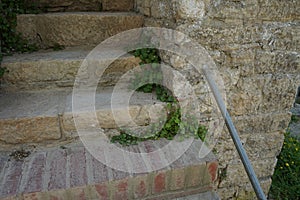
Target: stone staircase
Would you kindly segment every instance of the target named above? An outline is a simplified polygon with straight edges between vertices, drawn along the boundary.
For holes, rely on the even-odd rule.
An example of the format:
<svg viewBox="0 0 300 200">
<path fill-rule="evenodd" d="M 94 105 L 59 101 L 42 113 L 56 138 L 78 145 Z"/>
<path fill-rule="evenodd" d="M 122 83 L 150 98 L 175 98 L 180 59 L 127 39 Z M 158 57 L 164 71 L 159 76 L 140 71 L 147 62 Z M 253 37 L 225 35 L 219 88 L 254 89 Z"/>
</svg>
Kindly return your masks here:
<svg viewBox="0 0 300 200">
<path fill-rule="evenodd" d="M 187 151 L 177 160 L 167 167 L 147 173 L 122 172 L 104 165 L 92 156 L 79 140 L 72 113 L 72 90 L 77 72 L 83 60 L 94 47 L 109 37 L 126 30 L 143 26 L 143 16 L 134 12 L 133 1 L 129 0 L 57 1 L 49 1 L 46 8 L 44 4 L 48 1 L 37 1 L 49 12 L 35 15 L 31 14 L 19 15 L 17 29 L 28 40 L 40 46 L 42 50 L 28 54 L 15 55 L 4 58 L 2 65 L 10 71 L 5 76 L 1 86 L 0 99 L 0 198 L 7 199 L 156 199 L 171 199 L 191 195 L 195 198 L 208 199 L 218 199 L 212 191 L 212 183 L 217 179 L 217 167 L 218 163 L 212 152 L 202 159 L 198 155 L 202 144 L 201 140 L 195 140 Z M 140 60 L 131 55 L 127 54 L 114 61 L 106 71 L 99 83 L 99 87 L 96 92 L 96 114 L 100 124 L 105 130 L 107 135 L 119 134 L 111 109 L 110 103 L 113 87 L 121 75 L 139 64 Z M 130 100 L 129 112 L 137 125 L 144 126 L 149 122 L 151 113 L 163 110 L 165 104 L 156 100 L 154 94 L 135 93 Z M 149 153 L 166 145 L 169 141 L 163 140 L 142 142 L 137 145 L 126 147 L 119 146 L 120 149 L 137 153 Z M 141 161 L 131 160 L 124 163 L 148 167 L 164 161 L 167 155 L 160 154 L 153 162 L 145 160 Z M 117 107 L 119 114 L 127 112 L 128 107 L 120 100 Z M 51 49 L 56 46 L 65 46 L 63 50 L 55 51 Z M 110 61 L 110 56 L 101 58 L 105 61 Z M 95 12 L 98 4 L 100 12 Z"/>
</svg>

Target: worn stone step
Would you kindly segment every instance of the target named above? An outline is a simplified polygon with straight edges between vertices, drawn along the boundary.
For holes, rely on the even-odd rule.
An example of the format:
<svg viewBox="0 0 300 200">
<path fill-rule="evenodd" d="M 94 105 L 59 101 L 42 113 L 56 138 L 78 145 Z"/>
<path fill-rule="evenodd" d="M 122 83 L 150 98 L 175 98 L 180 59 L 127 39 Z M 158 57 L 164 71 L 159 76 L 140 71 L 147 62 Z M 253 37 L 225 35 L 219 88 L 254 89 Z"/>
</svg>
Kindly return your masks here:
<svg viewBox="0 0 300 200">
<path fill-rule="evenodd" d="M 205 192 L 198 194 L 191 195 L 178 198 L 172 200 L 221 200 L 221 199 L 217 193 L 213 191 L 208 191 L 206 192 Z"/>
<path fill-rule="evenodd" d="M 77 199 L 111 199 L 115 200 L 126 199 L 171 199 L 193 195 L 198 197 L 201 192 L 203 197 L 213 197 L 208 199 L 216 199 L 212 192 L 206 192 L 212 190 L 212 184 L 215 180 L 216 182 L 218 163 L 212 152 L 201 158 L 199 156 L 199 150 L 202 146 L 201 140 L 195 140 L 179 158 L 174 162 L 158 170 L 153 171 L 150 170 L 145 173 L 135 173 L 131 171 L 130 166 L 139 166 L 144 167 L 156 165 L 166 161 L 166 157 L 171 155 L 176 156 L 173 151 L 154 154 L 157 156 L 152 156 L 152 153 L 168 144 L 170 141 L 163 140 L 141 142 L 137 145 L 126 147 L 118 146 L 122 151 L 133 152 L 140 155 L 143 151 L 142 159 L 137 160 L 132 157 L 126 157 L 127 161 L 125 165 L 128 167 L 128 171 L 119 171 L 119 169 L 103 164 L 108 160 L 96 160 L 97 155 L 92 154 L 79 143 L 67 145 L 55 148 L 22 150 L 31 152 L 28 157 L 20 158 L 16 156 L 16 153 L 8 152 L 2 152 L 0 155 L 0 198 L 19 199 L 62 199 L 66 200 Z M 105 154 L 106 159 L 117 157 L 115 155 L 111 155 L 110 151 L 99 151 L 99 154 Z"/>
<path fill-rule="evenodd" d="M 72 109 L 72 90 L 46 90 L 44 91 L 22 92 L 11 93 L 4 92 L 0 93 L 0 147 L 11 146 L 19 144 L 55 144 L 60 142 L 72 140 L 78 136 L 74 121 Z M 151 94 L 140 93 L 136 92 L 130 99 L 129 104 L 124 96 L 127 91 L 116 93 L 112 99 L 113 88 L 105 88 L 96 92 L 95 97 L 95 108 L 97 119 L 101 127 L 105 129 L 116 128 L 119 126 L 141 126 L 149 124 L 152 121 L 158 120 L 159 116 L 155 114 L 164 112 L 165 104 L 157 101 L 155 96 Z M 87 129 L 92 128 L 97 125 L 90 124 L 90 117 L 95 112 L 87 108 L 86 102 L 89 102 L 88 95 L 84 93 L 77 102 L 82 102 L 79 112 L 77 109 L 75 117 L 80 117 L 79 113 L 83 113 L 85 118 L 80 125 Z M 115 98 L 113 105 L 111 100 Z"/>
<path fill-rule="evenodd" d="M 37 44 L 42 47 L 51 47 L 59 45 L 68 46 L 98 45 L 100 43 L 104 40 L 116 34 L 129 29 L 138 28 L 143 25 L 143 16 L 132 12 L 61 12 L 59 13 L 29 14 L 18 15 L 17 20 L 17 30 L 21 33 L 23 37 L 27 39 L 31 42 Z"/>
<path fill-rule="evenodd" d="M 66 0 L 62 1 L 58 0 L 26 0 L 26 4 L 29 5 L 33 4 L 34 5 L 39 9 L 45 12 L 62 12 L 83 11 L 128 11 L 133 10 L 134 2 L 134 0 L 79 0 L 81 1 L 75 0 Z"/>
<path fill-rule="evenodd" d="M 76 75 L 83 61 L 92 49 L 91 47 L 75 47 L 71 48 L 67 48 L 64 50 L 59 51 L 47 50 L 43 50 L 27 54 L 18 54 L 11 56 L 4 57 L 1 65 L 9 70 L 9 73 L 6 73 L 3 78 L 1 88 L 7 90 L 32 90 L 41 89 L 73 87 Z M 113 86 L 124 73 L 133 68 L 139 65 L 140 59 L 128 54 L 127 54 L 114 61 L 106 70 L 99 82 L 99 86 Z M 112 60 L 109 55 L 105 55 L 98 60 L 107 62 Z"/>
</svg>

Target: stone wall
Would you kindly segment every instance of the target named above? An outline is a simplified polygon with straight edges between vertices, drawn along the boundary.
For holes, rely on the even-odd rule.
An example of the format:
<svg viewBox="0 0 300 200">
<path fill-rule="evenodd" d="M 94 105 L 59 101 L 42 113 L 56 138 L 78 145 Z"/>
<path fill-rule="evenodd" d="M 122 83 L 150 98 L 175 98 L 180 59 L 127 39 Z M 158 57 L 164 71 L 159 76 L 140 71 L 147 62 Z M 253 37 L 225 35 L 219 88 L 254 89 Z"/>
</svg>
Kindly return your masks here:
<svg viewBox="0 0 300 200">
<path fill-rule="evenodd" d="M 232 116 L 243 143 L 265 192 L 268 193 L 274 168 L 276 164 L 276 157 L 280 151 L 284 137 L 283 133 L 287 127 L 290 120 L 290 109 L 293 104 L 297 89 L 300 84 L 300 55 L 299 51 L 300 45 L 300 14 L 299 10 L 300 1 L 294 0 L 263 0 L 218 1 L 204 0 L 136 0 L 135 5 L 137 11 L 145 15 L 145 25 L 171 28 L 185 33 L 205 47 L 213 58 L 224 81 L 227 95 L 227 109 Z M 255 199 L 255 195 L 228 132 L 225 127 L 218 139 L 218 143 L 213 147 L 220 161 L 220 176 L 215 186 L 222 199 L 236 198 L 241 199 Z M 179 58 L 169 53 L 162 53 L 165 62 L 173 65 L 174 68 L 183 69 L 188 69 L 188 65 Z M 195 88 L 200 88 L 201 84 L 192 83 Z"/>
<path fill-rule="evenodd" d="M 129 11 L 133 9 L 133 1 L 131 0 L 121 0 L 123 1 L 117 0 L 62 0 L 26 0 L 26 4 L 29 5 L 33 5 L 35 6 L 44 12 L 62 12 L 83 11 Z"/>
</svg>

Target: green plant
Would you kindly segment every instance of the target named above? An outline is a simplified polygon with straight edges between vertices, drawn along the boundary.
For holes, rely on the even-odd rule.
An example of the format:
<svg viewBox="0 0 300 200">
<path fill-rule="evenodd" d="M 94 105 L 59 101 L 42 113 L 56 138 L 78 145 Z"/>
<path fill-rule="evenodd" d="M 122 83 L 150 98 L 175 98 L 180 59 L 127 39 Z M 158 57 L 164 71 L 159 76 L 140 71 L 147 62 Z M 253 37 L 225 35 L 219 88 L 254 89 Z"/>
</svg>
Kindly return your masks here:
<svg viewBox="0 0 300 200">
<path fill-rule="evenodd" d="M 135 77 L 131 80 L 131 84 L 130 88 L 135 90 L 145 92 L 147 93 L 155 91 L 157 96 L 157 99 L 163 102 L 168 102 L 167 106 L 168 112 L 167 121 L 163 124 L 158 123 L 154 124 L 151 124 L 150 133 L 144 133 L 144 138 L 137 137 L 128 130 L 125 131 L 124 129 L 120 130 L 121 134 L 112 137 L 110 141 L 114 143 L 118 142 L 122 145 L 132 145 L 142 141 L 149 140 L 156 140 L 161 138 L 165 138 L 171 140 L 179 133 L 181 139 L 192 136 L 196 138 L 204 139 L 207 133 L 207 127 L 200 125 L 199 127 L 196 119 L 190 116 L 186 116 L 185 122 L 182 121 L 181 116 L 181 111 L 179 107 L 176 99 L 169 90 L 160 84 L 163 80 L 163 76 L 161 72 L 160 65 L 161 60 L 158 54 L 158 50 L 153 48 L 146 48 L 133 51 L 134 56 L 139 57 L 141 60 L 140 64 L 141 64 L 142 71 L 135 74 Z M 159 131 L 155 132 L 157 127 L 162 127 Z"/>
<path fill-rule="evenodd" d="M 55 43 L 52 48 L 54 51 L 57 51 L 65 49 L 65 46 L 63 45 L 61 45 L 57 43 Z"/>
<path fill-rule="evenodd" d="M 31 6 L 25 3 L 25 0 L 2 0 L 0 3 L 0 10 L 1 14 L 0 23 L 0 29 L 1 47 L 1 51 L 3 55 L 9 55 L 14 52 L 28 52 L 36 50 L 38 48 L 34 45 L 30 44 L 26 40 L 22 39 L 21 35 L 16 31 L 17 21 L 17 14 L 31 13 L 35 13 L 35 9 Z"/>
<path fill-rule="evenodd" d="M 145 48 L 141 49 L 138 49 L 132 52 L 135 57 L 139 57 L 141 60 L 140 64 L 141 66 L 142 71 L 138 73 L 136 73 L 134 78 L 131 81 L 131 89 L 136 89 L 137 86 L 137 91 L 141 91 L 146 93 L 155 92 L 157 96 L 157 99 L 164 102 L 175 102 L 176 99 L 174 97 L 169 90 L 162 86 L 163 78 L 163 77 L 160 66 L 161 59 L 159 56 L 159 52 L 157 49 L 153 48 Z"/>
<path fill-rule="evenodd" d="M 298 139 L 292 136 L 288 131 L 285 135 L 285 140 L 280 154 L 279 154 L 277 163 L 274 174 L 272 178 L 272 184 L 269 196 L 273 199 L 279 200 L 283 199 L 288 200 L 300 199 L 300 143 Z"/>
<path fill-rule="evenodd" d="M 156 63 L 160 63 L 161 60 L 159 56 L 158 55 L 159 51 L 157 49 L 153 48 L 145 48 L 141 49 L 138 49 L 133 52 L 132 52 L 135 57 L 139 57 L 141 60 L 140 64 L 142 65 L 143 64 Z"/>
<path fill-rule="evenodd" d="M 218 171 L 218 186 L 216 187 L 219 187 L 222 181 L 223 181 L 227 178 L 228 164 L 226 164 L 226 166 L 222 168 L 221 167 Z"/>
<path fill-rule="evenodd" d="M 1 42 L 0 63 L 1 63 L 3 55 L 10 55 L 15 52 L 29 52 L 37 50 L 36 45 L 30 44 L 25 40 L 21 36 L 16 30 L 17 22 L 17 14 L 32 13 L 37 13 L 36 8 L 33 3 L 29 3 L 24 0 L 0 0 L 0 11 L 1 15 L 0 20 L 0 36 Z M 0 66 L 0 79 L 7 70 Z"/>
<path fill-rule="evenodd" d="M 291 117 L 291 121 L 292 123 L 296 123 L 300 121 L 300 117 L 296 115 L 292 115 Z"/>
<path fill-rule="evenodd" d="M 201 139 L 203 141 L 204 141 L 207 134 L 208 130 L 206 126 L 199 126 L 197 130 L 197 137 Z"/>
<path fill-rule="evenodd" d="M 0 67 L 0 81 L 1 79 L 4 75 L 4 74 L 8 72 L 7 68 L 3 67 Z M 1 59 L 0 61 L 1 63 Z"/>
<path fill-rule="evenodd" d="M 195 131 L 193 126 L 193 125 L 186 123 L 184 124 L 181 119 L 181 110 L 176 105 L 168 103 L 170 104 L 166 105 L 168 106 L 169 114 L 166 121 L 160 130 L 153 134 L 153 132 L 148 133 L 144 133 L 145 137 L 141 138 L 141 137 L 132 136 L 135 134 L 132 134 L 128 131 L 121 130 L 121 134 L 112 137 L 111 140 L 112 143 L 118 143 L 125 146 L 137 144 L 139 142 L 149 140 L 157 140 L 161 138 L 165 138 L 169 140 L 172 140 L 178 133 L 181 134 L 182 138 L 189 137 L 193 134 L 195 138 L 199 138 L 203 141 L 205 137 L 207 132 L 207 128 L 206 127 L 201 125 Z M 153 124 L 153 127 L 149 130 L 156 130 L 155 128 L 160 126 L 160 124 Z M 179 133 L 180 129 L 185 131 L 185 133 Z M 146 136 L 149 135 L 148 137 Z"/>
</svg>

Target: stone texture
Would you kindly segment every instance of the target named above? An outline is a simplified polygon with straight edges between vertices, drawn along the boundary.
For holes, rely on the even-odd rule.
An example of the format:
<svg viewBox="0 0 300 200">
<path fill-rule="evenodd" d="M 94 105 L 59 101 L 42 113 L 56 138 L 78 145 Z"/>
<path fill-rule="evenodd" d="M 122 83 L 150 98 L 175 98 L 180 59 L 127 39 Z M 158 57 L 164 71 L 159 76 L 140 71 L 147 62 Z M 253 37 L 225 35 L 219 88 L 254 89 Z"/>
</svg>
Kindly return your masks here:
<svg viewBox="0 0 300 200">
<path fill-rule="evenodd" d="M 104 40 L 120 32 L 131 29 L 141 27 L 143 23 L 143 16 L 133 13 L 116 13 L 104 12 L 100 13 L 92 12 L 83 12 L 81 13 L 71 12 L 69 13 L 62 13 L 40 14 L 34 15 L 32 14 L 18 15 L 17 22 L 17 29 L 22 35 L 26 39 L 43 47 L 52 47 L 56 45 L 73 46 L 83 46 L 87 44 L 96 46 Z"/>
<path fill-rule="evenodd" d="M 65 1 L 57 0 L 26 0 L 26 4 L 29 5 L 33 4 L 34 5 L 41 10 L 45 12 L 61 12 L 80 11 L 101 11 L 102 7 L 102 0 L 82 0 L 78 1 L 72 0 L 63 0 Z"/>
<path fill-rule="evenodd" d="M 266 0 L 268 1 L 264 1 L 260 2 L 261 9 L 259 13 L 258 12 L 258 17 L 264 20 L 269 21 L 281 21 L 286 22 L 291 21 L 295 19 L 300 19 L 300 14 L 298 9 L 296 9 L 300 6 L 299 1 L 290 1 L 284 2 L 280 1 L 276 1 Z"/>
<path fill-rule="evenodd" d="M 280 151 L 283 140 L 283 133 L 288 126 L 290 119 L 290 110 L 294 102 L 297 89 L 300 84 L 299 71 L 299 20 L 298 1 L 259 1 L 255 0 L 245 1 L 195 1 L 191 0 L 183 1 L 175 0 L 171 3 L 162 1 L 147 1 L 137 0 L 137 10 L 145 16 L 145 25 L 171 28 L 185 33 L 205 48 L 214 60 L 223 80 L 226 91 L 226 99 L 227 107 L 241 136 L 242 141 L 255 165 L 255 169 L 261 179 L 265 194 L 269 191 L 270 180 L 276 161 L 276 157 Z M 225 127 L 214 148 L 218 156 L 221 169 L 229 165 L 228 172 L 229 174 L 224 185 L 217 190 L 222 199 L 255 199 L 255 194 L 249 185 L 243 170 L 238 167 L 240 161 L 228 132 Z M 161 52 L 163 61 L 171 65 L 182 73 L 193 87 L 202 105 L 199 109 L 203 121 L 208 121 L 216 117 L 213 109 L 209 91 L 205 90 L 207 85 L 201 76 L 196 74 L 190 67 L 185 59 L 171 53 Z M 151 10 L 158 7 L 174 11 L 162 14 L 152 13 Z"/>
<path fill-rule="evenodd" d="M 228 165 L 227 172 L 227 177 L 231 177 L 230 178 L 226 178 L 220 182 L 219 186 L 220 188 L 234 186 L 230 183 L 230 179 L 232 179 L 235 181 L 236 185 L 244 185 L 242 184 L 249 181 L 249 179 L 245 171 L 244 167 L 241 162 L 240 164 Z M 267 159 L 255 161 L 252 161 L 252 165 L 258 177 L 264 178 L 265 177 L 269 177 L 273 175 L 274 169 L 276 165 L 276 161 L 275 161 L 271 158 L 272 159 Z"/>
<path fill-rule="evenodd" d="M 102 9 L 105 11 L 128 11 L 133 10 L 134 4 L 134 0 L 102 0 Z"/>
<path fill-rule="evenodd" d="M 136 10 L 145 16 L 145 25 L 173 28 L 187 34 L 206 48 L 215 61 L 224 80 L 227 94 L 228 108 L 241 134 L 241 139 L 258 174 L 265 192 L 268 192 L 271 181 L 270 177 L 283 141 L 282 133 L 287 126 L 290 117 L 288 113 L 293 103 L 297 87 L 300 85 L 299 68 L 299 1 L 295 0 L 289 1 L 270 0 L 264 1 L 251 0 L 247 1 L 212 1 L 206 0 L 200 1 L 190 0 L 182 1 L 136 0 Z M 133 28 L 141 24 L 142 16 L 134 22 L 135 18 L 115 16 L 106 16 L 102 18 L 105 14 L 90 13 L 88 17 L 78 14 L 71 13 L 70 15 L 62 14 L 23 15 L 19 16 L 19 30 L 23 29 L 26 37 L 42 46 L 52 46 L 56 43 L 64 45 L 81 45 L 87 41 L 95 45 L 111 34 L 107 30 L 112 30 L 114 34 L 122 29 L 118 26 L 126 22 Z M 225 180 L 217 182 L 218 191 L 223 199 L 254 199 L 255 195 L 248 181 L 228 133 L 225 128 L 214 148 L 219 158 L 220 170 L 227 168 L 229 174 Z M 208 117 L 213 112 L 207 92 L 203 92 L 203 83 L 190 71 L 187 76 L 199 96 L 206 105 L 200 108 Z M 199 180 L 192 174 L 199 175 L 199 171 L 206 171 L 203 181 L 210 181 L 214 178 L 202 163 L 196 166 L 189 166 L 189 173 L 185 174 L 192 185 L 199 185 Z M 180 59 L 166 56 L 164 62 L 173 64 L 176 69 L 189 71 L 188 65 Z M 96 190 L 100 196 L 108 197 L 106 191 L 123 192 L 125 187 L 121 185 L 120 190 L 110 189 L 100 186 Z M 171 166 L 190 165 L 195 155 L 191 154 L 182 161 Z M 172 173 L 166 173 L 167 179 L 174 178 L 179 181 L 183 171 L 172 178 Z M 65 194 L 60 191 L 54 193 L 58 198 L 71 193 L 72 189 Z M 72 33 L 74 27 L 79 30 L 72 37 L 63 31 Z M 73 193 L 82 198 L 82 188 Z M 168 180 L 165 188 L 174 188 L 183 186 L 168 185 Z M 116 28 L 103 21 L 108 21 L 118 27 Z M 86 26 L 80 23 L 90 20 Z M 12 192 L 15 188 L 16 181 L 12 185 Z M 92 31 L 91 36 L 84 31 Z M 141 195 L 145 195 L 144 188 L 142 190 Z M 93 34 L 98 34 L 93 41 Z M 3 103 L 10 101 L 4 99 Z M 100 35 L 98 30 L 103 30 Z M 9 107 L 7 113 L 11 112 Z M 214 167 L 210 167 L 213 172 Z M 203 190 L 202 186 L 199 190 Z"/>
<path fill-rule="evenodd" d="M 177 13 L 176 14 L 177 18 L 181 19 L 185 19 L 200 20 L 204 16 L 205 10 L 205 6 L 204 1 L 191 0 L 187 0 L 185 1 L 177 1 L 177 10 L 176 8 Z"/>
<path fill-rule="evenodd" d="M 43 51 L 35 52 L 29 55 L 16 55 L 3 58 L 2 66 L 7 68 L 11 72 L 6 74 L 2 82 L 2 89 L 9 90 L 28 90 L 45 89 L 58 88 L 73 87 L 78 71 L 83 61 L 92 49 L 88 47 L 76 47 L 74 48 L 70 48 L 60 51 Z M 139 64 L 140 60 L 128 54 L 127 54 L 115 60 L 111 65 L 110 64 L 100 78 L 99 82 L 99 86 L 110 86 L 115 85 L 122 75 Z M 101 60 L 108 62 L 112 60 L 108 57 L 102 57 Z M 92 74 L 97 76 L 97 70 Z"/>
<path fill-rule="evenodd" d="M 47 144 L 54 144 L 60 141 L 71 140 L 77 137 L 77 132 L 74 123 L 72 111 L 72 91 L 68 90 L 47 90 L 43 91 L 8 93 L 1 93 L 0 114 L 0 122 L 1 128 L 0 132 L 1 140 L 1 145 L 10 145 L 34 143 Z M 95 106 L 98 119 L 102 128 L 116 128 L 116 122 L 121 126 L 125 126 L 129 127 L 138 125 L 143 126 L 149 124 L 149 122 L 155 123 L 159 118 L 155 113 L 159 113 L 164 110 L 165 104 L 157 102 L 156 97 L 151 94 L 136 93 L 130 98 L 128 103 L 124 97 L 124 93 L 118 93 L 113 97 L 118 101 L 114 103 L 114 116 L 111 107 L 112 96 L 113 88 L 107 88 L 96 93 L 96 102 Z M 81 121 L 81 125 L 88 129 L 91 124 L 88 117 L 92 115 L 86 111 L 86 121 Z M 132 118 L 126 118 L 127 110 Z"/>
<path fill-rule="evenodd" d="M 57 140 L 61 138 L 61 135 L 59 127 L 59 121 L 57 116 L 51 117 L 36 116 L 35 118 L 29 118 L 0 120 L 0 124 L 2 128 L 0 132 L 1 143 L 11 144 L 32 143 L 37 143 L 46 141 Z"/>
<path fill-rule="evenodd" d="M 220 200 L 220 197 L 214 192 L 206 192 L 204 193 L 198 194 L 186 196 L 187 197 L 176 198 L 176 200 Z"/>
<path fill-rule="evenodd" d="M 228 108 L 231 114 L 235 116 L 256 114 L 261 113 L 289 111 L 292 107 L 295 96 L 295 88 L 290 86 L 294 86 L 296 78 L 292 78 L 292 76 L 283 74 L 277 75 L 272 75 L 269 74 L 265 75 L 258 75 L 254 77 L 249 76 L 240 78 L 236 86 L 229 91 L 227 95 L 228 104 Z M 279 105 L 277 97 L 281 99 L 281 103 Z"/>
<path fill-rule="evenodd" d="M 87 11 L 129 11 L 133 9 L 134 1 L 132 0 L 117 0 L 119 1 L 113 0 L 82 0 L 78 1 L 74 0 L 63 0 L 65 1 L 57 0 L 26 0 L 26 4 L 29 5 L 33 4 L 35 6 L 39 9 L 44 12 L 58 12 Z"/>
<path fill-rule="evenodd" d="M 279 132 L 275 132 L 273 133 L 268 133 L 265 135 L 260 134 L 254 135 L 248 134 L 250 135 L 240 135 L 241 141 L 245 148 L 249 158 L 253 161 L 261 160 L 266 159 L 270 159 L 273 157 L 276 161 L 275 157 L 279 155 L 283 142 L 284 134 Z M 239 156 L 235 148 L 234 144 L 230 138 L 229 133 L 223 133 L 218 139 L 218 141 L 214 148 L 219 155 L 223 154 L 219 158 L 222 167 L 226 166 L 226 164 L 235 164 L 240 162 Z"/>
</svg>

